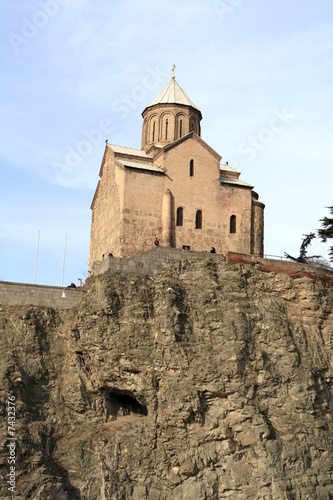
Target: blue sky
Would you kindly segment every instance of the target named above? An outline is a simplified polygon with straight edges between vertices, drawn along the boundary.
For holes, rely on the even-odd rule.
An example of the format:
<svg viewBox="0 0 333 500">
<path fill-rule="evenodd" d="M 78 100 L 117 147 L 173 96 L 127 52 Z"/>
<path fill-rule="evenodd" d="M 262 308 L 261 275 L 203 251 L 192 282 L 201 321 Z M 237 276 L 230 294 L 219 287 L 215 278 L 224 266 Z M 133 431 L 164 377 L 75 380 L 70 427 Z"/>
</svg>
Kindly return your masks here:
<svg viewBox="0 0 333 500">
<path fill-rule="evenodd" d="M 189 0 L 164 2 L 147 0 L 114 2 L 83 0 L 30 0 L 23 2 L 2 2 L 1 31 L 1 70 L 2 130 L 0 139 L 1 173 L 0 280 L 33 283 L 38 229 L 41 233 L 36 283 L 61 285 L 65 233 L 67 238 L 64 284 L 87 277 L 91 215 L 90 206 L 97 182 L 106 139 L 116 144 L 140 149 L 142 120 L 141 112 L 170 80 L 172 64 L 176 64 L 176 80 L 202 112 L 202 138 L 233 166 L 242 172 L 241 179 L 254 185 L 266 207 L 265 216 L 265 254 L 283 255 L 284 251 L 297 256 L 303 234 L 320 227 L 319 219 L 328 214 L 327 206 L 333 205 L 332 140 L 333 95 L 332 90 L 333 3 L 329 0 L 320 0 L 316 2 L 251 0 Z M 309 252 L 327 256 L 329 246 L 315 241 Z"/>
</svg>

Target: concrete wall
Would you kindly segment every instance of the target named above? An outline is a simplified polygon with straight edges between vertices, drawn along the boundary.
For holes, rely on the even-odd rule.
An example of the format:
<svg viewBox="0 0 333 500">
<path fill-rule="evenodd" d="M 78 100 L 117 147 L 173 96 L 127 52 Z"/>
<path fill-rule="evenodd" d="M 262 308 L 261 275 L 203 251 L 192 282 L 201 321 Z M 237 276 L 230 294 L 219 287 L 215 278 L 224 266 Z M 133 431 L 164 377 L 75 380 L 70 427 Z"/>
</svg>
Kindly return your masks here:
<svg viewBox="0 0 333 500">
<path fill-rule="evenodd" d="M 50 307 L 57 309 L 68 309 L 74 306 L 78 305 L 83 296 L 84 292 L 82 289 L 76 289 L 47 286 L 8 282 L 0 281 L 0 303 L 1 307 L 14 306 L 34 305 Z"/>
<path fill-rule="evenodd" d="M 168 247 L 158 247 L 153 249 L 128 258 L 118 258 L 108 257 L 94 266 L 93 275 L 102 274 L 108 270 L 130 272 L 135 272 L 151 274 L 155 274 L 159 272 L 164 268 L 171 265 L 175 262 L 189 260 L 207 260 L 211 259 L 218 260 L 225 260 L 225 256 L 221 254 L 213 254 L 209 253 L 184 250 Z"/>
</svg>

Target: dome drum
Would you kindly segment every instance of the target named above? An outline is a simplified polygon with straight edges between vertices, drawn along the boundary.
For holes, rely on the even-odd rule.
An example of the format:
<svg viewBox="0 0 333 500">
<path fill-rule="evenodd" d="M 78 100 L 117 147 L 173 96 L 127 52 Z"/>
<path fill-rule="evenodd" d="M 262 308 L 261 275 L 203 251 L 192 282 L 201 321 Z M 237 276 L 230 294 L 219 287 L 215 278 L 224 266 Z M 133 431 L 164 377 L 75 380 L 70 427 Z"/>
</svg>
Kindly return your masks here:
<svg viewBox="0 0 333 500">
<path fill-rule="evenodd" d="M 162 91 L 145 109 L 142 114 L 144 121 L 142 133 L 142 149 L 147 151 L 152 145 L 157 144 L 166 145 L 193 131 L 200 136 L 201 132 L 200 126 L 200 122 L 202 118 L 201 112 L 182 89 L 173 77 L 169 83 Z"/>
</svg>

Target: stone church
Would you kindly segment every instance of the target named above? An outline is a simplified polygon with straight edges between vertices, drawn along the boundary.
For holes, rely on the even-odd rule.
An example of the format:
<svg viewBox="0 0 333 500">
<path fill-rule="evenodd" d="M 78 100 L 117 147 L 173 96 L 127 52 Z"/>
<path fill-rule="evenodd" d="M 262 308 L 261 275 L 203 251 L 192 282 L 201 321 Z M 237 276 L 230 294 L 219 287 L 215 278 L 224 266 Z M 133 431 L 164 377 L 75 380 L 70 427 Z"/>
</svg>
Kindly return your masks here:
<svg viewBox="0 0 333 500">
<path fill-rule="evenodd" d="M 229 165 L 221 163 L 221 156 L 201 138 L 201 112 L 179 85 L 173 75 L 171 81 L 143 111 L 142 143 L 140 150 L 107 143 L 99 173 L 100 177 L 91 207 L 92 217 L 89 265 L 93 268 L 94 262 L 99 262 L 112 253 L 114 257 L 127 257 L 152 249 L 156 237 L 162 246 L 199 251 L 209 251 L 213 246 L 217 253 L 235 252 L 263 256 L 263 226 L 264 204 L 258 201 L 258 195 L 253 190 L 253 186 L 239 179 L 240 173 Z"/>
</svg>

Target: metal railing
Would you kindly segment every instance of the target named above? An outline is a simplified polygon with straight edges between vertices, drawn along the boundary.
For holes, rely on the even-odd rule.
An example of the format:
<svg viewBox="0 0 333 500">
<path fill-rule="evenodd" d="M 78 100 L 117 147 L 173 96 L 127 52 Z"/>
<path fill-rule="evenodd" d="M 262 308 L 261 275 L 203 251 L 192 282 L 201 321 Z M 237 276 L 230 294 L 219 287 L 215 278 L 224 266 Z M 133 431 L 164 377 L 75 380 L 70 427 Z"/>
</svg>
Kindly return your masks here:
<svg viewBox="0 0 333 500">
<path fill-rule="evenodd" d="M 286 257 L 282 256 L 273 255 L 269 254 L 264 254 L 264 258 L 273 258 L 281 260 L 289 260 Z"/>
</svg>

